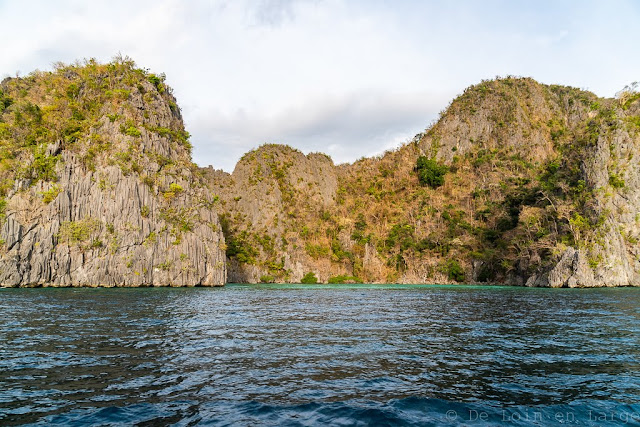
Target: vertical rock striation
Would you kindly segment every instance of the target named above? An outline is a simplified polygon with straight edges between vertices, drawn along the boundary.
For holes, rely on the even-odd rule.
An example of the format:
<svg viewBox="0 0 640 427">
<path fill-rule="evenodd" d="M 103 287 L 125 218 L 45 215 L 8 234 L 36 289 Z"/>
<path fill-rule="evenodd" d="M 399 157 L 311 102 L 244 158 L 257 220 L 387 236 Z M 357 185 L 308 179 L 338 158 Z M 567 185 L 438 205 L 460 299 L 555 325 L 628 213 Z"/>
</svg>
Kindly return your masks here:
<svg viewBox="0 0 640 427">
<path fill-rule="evenodd" d="M 135 68 L 131 61 L 121 60 L 104 66 L 91 62 L 82 66 L 65 66 L 52 73 L 39 73 L 25 80 L 14 80 L 3 83 L 4 96 L 11 96 L 12 102 L 2 115 L 5 132 L 3 146 L 11 146 L 17 170 L 3 172 L 3 182 L 12 184 L 4 191 L 2 224 L 0 228 L 0 286 L 222 286 L 226 280 L 224 240 L 212 197 L 190 159 L 190 147 L 179 110 L 162 78 Z M 33 109 L 38 117 L 36 123 L 11 121 L 11 116 L 24 116 Z M 36 130 L 39 134 L 31 141 L 32 128 L 40 126 L 47 131 Z"/>
</svg>

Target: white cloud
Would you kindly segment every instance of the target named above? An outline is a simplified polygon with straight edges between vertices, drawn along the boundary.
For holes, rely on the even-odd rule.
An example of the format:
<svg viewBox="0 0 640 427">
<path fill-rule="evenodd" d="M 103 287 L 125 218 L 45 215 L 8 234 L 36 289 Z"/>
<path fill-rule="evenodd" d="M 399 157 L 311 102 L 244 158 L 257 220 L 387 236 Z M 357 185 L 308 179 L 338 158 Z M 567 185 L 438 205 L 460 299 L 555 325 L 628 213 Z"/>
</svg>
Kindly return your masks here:
<svg viewBox="0 0 640 427">
<path fill-rule="evenodd" d="M 326 0 L 242 0 L 182 1 L 178 0 L 86 2 L 71 0 L 65 1 L 0 1 L 0 24 L 10 40 L 3 42 L 0 73 L 9 74 L 49 68 L 52 62 L 94 57 L 106 62 L 119 51 L 134 58 L 139 65 L 167 75 L 168 83 L 173 86 L 194 142 L 196 162 L 230 170 L 243 152 L 264 142 L 284 142 L 306 151 L 328 151 L 337 162 L 349 161 L 393 147 L 425 128 L 452 97 L 480 79 L 509 74 L 532 76 L 544 82 L 586 87 L 608 97 L 624 85 L 639 78 L 640 58 L 634 54 L 639 37 L 639 6 L 632 1 L 607 2 L 541 2 L 531 3 L 495 1 L 405 2 Z"/>
</svg>

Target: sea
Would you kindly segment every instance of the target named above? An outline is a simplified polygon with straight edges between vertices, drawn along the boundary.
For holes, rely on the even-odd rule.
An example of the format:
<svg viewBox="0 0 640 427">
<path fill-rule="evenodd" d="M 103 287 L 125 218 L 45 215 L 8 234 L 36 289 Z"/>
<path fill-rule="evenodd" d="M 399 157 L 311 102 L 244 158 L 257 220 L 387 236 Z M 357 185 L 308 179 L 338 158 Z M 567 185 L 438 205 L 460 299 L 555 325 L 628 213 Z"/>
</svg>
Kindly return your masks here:
<svg viewBox="0 0 640 427">
<path fill-rule="evenodd" d="M 640 426 L 640 288 L 568 289 L 427 285 L 230 285 L 220 288 L 64 288 L 0 289 L 0 425 L 193 426 L 369 426 L 555 426 Z"/>
</svg>

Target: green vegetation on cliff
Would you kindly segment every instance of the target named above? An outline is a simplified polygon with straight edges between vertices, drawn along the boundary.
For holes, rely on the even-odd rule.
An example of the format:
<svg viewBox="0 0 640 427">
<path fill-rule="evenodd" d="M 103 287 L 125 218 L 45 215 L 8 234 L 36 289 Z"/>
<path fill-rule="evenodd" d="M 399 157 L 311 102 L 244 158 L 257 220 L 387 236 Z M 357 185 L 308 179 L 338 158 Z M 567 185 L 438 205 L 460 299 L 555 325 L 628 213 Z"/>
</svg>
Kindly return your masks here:
<svg viewBox="0 0 640 427">
<path fill-rule="evenodd" d="M 362 159 L 352 165 L 325 166 L 289 148 L 268 145 L 246 154 L 230 177 L 219 175 L 210 181 L 220 195 L 235 230 L 257 242 L 256 236 L 269 235 L 275 244 L 269 253 L 256 246 L 251 263 L 261 271 L 269 257 L 289 256 L 284 266 L 291 280 L 300 280 L 306 269 L 318 272 L 325 283 L 334 277 L 358 277 L 365 281 L 408 282 L 454 282 L 471 281 L 521 284 L 554 268 L 568 248 L 576 248 L 596 275 L 614 274 L 615 266 L 598 273 L 607 263 L 606 237 L 615 229 L 611 203 L 629 191 L 629 179 L 637 183 L 638 160 L 632 147 L 640 148 L 638 120 L 639 100 L 634 94 L 618 99 L 599 99 L 594 94 L 569 87 L 542 85 L 530 79 L 510 77 L 481 83 L 468 89 L 445 110 L 437 123 L 405 146 L 375 158 Z M 638 229 L 625 213 L 622 224 L 629 262 L 638 262 L 630 242 L 638 238 Z M 237 280 L 257 280 L 250 270 L 239 268 Z M 237 200 L 250 200 L 261 208 L 253 210 Z M 639 266 L 627 265 L 624 271 L 640 271 Z M 332 184 L 317 179 L 320 170 Z M 326 191 L 329 195 L 321 199 L 312 195 Z"/>
<path fill-rule="evenodd" d="M 101 64 L 92 59 L 70 65 L 55 64 L 52 72 L 36 71 L 23 78 L 5 78 L 0 85 L 0 286 L 168 286 L 221 285 L 225 282 L 224 245 L 216 212 L 210 209 L 215 202 L 190 155 L 191 149 L 179 109 L 164 77 L 140 68 L 129 58 L 116 57 L 111 63 Z"/>
<path fill-rule="evenodd" d="M 448 170 L 447 166 L 439 163 L 434 159 L 430 159 L 425 156 L 420 156 L 417 161 L 416 168 L 418 179 L 421 185 L 427 185 L 433 188 L 438 188 L 444 184 L 444 176 Z"/>
<path fill-rule="evenodd" d="M 56 63 L 53 72 L 36 71 L 23 78 L 6 78 L 0 86 L 0 196 L 6 196 L 15 179 L 27 179 L 32 186 L 40 180 L 56 182 L 55 166 L 60 159 L 59 152 L 65 150 L 78 156 L 90 171 L 105 158 L 116 164 L 126 173 L 142 173 L 142 164 L 152 161 L 170 165 L 180 158 L 181 167 L 191 166 L 189 157 L 191 148 L 170 88 L 164 84 L 164 76 L 157 76 L 135 66 L 131 59 L 119 57 L 107 64 L 100 64 L 93 59 L 70 65 Z M 174 151 L 185 153 L 169 158 L 166 154 L 142 149 L 137 139 L 143 132 L 168 137 L 172 142 Z M 124 145 L 105 138 L 101 129 L 112 123 L 117 126 L 123 136 L 132 137 Z M 144 106 L 158 101 L 166 103 L 170 110 L 166 115 Z M 158 176 L 148 176 L 149 183 L 156 183 Z M 147 85 L 148 80 L 153 83 L 154 90 L 150 91 Z"/>
<path fill-rule="evenodd" d="M 544 286 L 593 286 L 640 284 L 640 200 L 640 99 L 635 86 L 621 92 L 616 99 L 604 99 L 576 88 L 540 84 L 530 79 L 512 77 L 480 82 L 452 101 L 436 123 L 401 148 L 338 167 L 323 153 L 304 154 L 290 147 L 267 144 L 242 156 L 233 174 L 195 167 L 190 158 L 191 146 L 177 104 L 163 76 L 138 68 L 129 58 L 117 58 L 107 65 L 91 60 L 71 65 L 58 64 L 52 72 L 35 72 L 24 78 L 6 78 L 0 85 L 0 219 L 3 225 L 0 249 L 0 279 L 14 286 L 55 280 L 67 284 L 71 273 L 55 277 L 51 265 L 91 264 L 92 277 L 119 283 L 146 285 L 180 280 L 206 283 L 220 282 L 228 266 L 230 281 L 297 282 L 490 282 Z"/>
</svg>

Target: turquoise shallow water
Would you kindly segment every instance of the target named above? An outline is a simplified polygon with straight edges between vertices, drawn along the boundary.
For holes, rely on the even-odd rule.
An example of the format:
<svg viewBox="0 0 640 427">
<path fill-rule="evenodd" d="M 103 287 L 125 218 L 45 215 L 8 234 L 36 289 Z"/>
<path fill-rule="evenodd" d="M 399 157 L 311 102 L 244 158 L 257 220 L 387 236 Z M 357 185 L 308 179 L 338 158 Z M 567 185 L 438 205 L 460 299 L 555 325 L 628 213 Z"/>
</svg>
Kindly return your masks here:
<svg viewBox="0 0 640 427">
<path fill-rule="evenodd" d="M 539 289 L 463 286 L 366 285 L 232 285 L 219 289 L 0 289 L 0 425 L 32 424 L 53 425 L 629 425 L 640 425 L 640 289 Z"/>
</svg>

